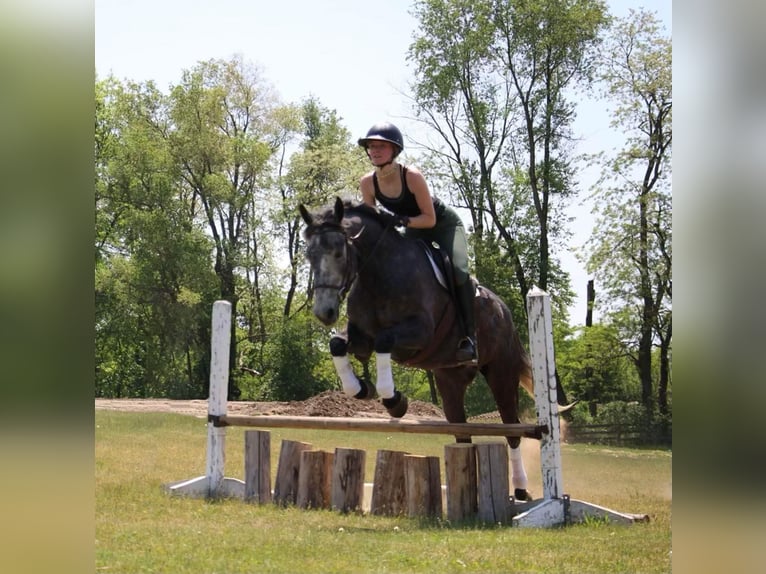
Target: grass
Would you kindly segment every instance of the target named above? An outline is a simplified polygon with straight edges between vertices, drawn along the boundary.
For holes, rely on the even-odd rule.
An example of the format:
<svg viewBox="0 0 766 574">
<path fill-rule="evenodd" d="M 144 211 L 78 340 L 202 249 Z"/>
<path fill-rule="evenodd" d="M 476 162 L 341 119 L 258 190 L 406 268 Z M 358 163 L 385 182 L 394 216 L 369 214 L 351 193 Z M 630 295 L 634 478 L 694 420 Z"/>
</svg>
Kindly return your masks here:
<svg viewBox="0 0 766 574">
<path fill-rule="evenodd" d="M 299 572 L 307 574 L 386 572 L 494 573 L 499 572 L 654 573 L 671 571 L 671 453 L 667 451 L 570 445 L 562 446 L 564 490 L 573 497 L 621 511 L 650 514 L 650 523 L 620 526 L 598 521 L 552 529 L 524 529 L 487 525 L 450 525 L 440 521 L 394 518 L 248 504 L 238 500 L 208 501 L 170 497 L 163 492 L 162 484 L 205 474 L 205 421 L 192 416 L 96 411 L 96 572 L 132 573 L 238 573 Z M 328 451 L 340 446 L 367 450 L 366 481 L 372 482 L 376 450 L 388 449 L 443 456 L 443 448 L 451 439 L 442 436 L 272 429 L 272 471 L 274 475 L 281 439 L 301 440 Z M 243 478 L 244 428 L 227 429 L 226 476 Z M 524 441 L 530 489 L 538 497 L 541 493 L 538 449 L 535 441 Z"/>
</svg>

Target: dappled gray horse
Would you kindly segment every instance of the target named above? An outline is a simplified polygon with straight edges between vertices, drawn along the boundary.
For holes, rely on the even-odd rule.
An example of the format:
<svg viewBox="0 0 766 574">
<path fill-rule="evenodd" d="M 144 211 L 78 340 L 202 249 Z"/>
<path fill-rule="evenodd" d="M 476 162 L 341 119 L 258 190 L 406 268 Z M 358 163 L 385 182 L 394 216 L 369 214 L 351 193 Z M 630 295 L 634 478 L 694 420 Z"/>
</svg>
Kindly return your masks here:
<svg viewBox="0 0 766 574">
<path fill-rule="evenodd" d="M 530 361 L 521 343 L 508 307 L 490 290 L 479 285 L 474 303 L 478 356 L 477 366 L 458 366 L 454 355 L 462 332 L 456 319 L 456 306 L 449 292 L 437 279 L 424 244 L 405 237 L 394 228 L 395 219 L 375 207 L 337 200 L 333 206 L 312 215 L 302 204 L 299 209 L 306 224 L 307 257 L 314 275 L 314 315 L 327 326 L 338 321 L 342 302 L 348 294 L 346 329 L 331 338 L 330 350 L 345 393 L 359 399 L 373 399 L 376 390 L 391 417 L 402 417 L 407 411 L 407 398 L 395 388 L 390 361 L 404 365 L 432 370 L 447 421 L 455 423 L 466 422 L 464 403 L 466 389 L 480 370 L 489 385 L 504 423 L 519 423 L 518 388 L 520 383 L 533 395 Z M 519 437 L 508 437 L 515 498 L 527 500 L 527 477 L 522 460 Z M 374 388 L 366 376 L 357 378 L 347 354 L 352 353 L 363 365 L 365 372 L 373 351 L 376 356 L 376 379 Z M 470 438 L 456 437 L 459 442 L 470 442 Z"/>
</svg>

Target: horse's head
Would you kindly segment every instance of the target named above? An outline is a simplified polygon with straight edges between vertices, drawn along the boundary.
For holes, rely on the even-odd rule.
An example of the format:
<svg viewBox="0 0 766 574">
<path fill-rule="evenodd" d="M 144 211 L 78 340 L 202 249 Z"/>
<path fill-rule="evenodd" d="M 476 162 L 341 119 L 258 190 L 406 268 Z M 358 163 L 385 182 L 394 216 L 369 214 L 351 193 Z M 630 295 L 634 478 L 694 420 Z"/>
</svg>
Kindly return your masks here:
<svg viewBox="0 0 766 574">
<path fill-rule="evenodd" d="M 298 206 L 300 213 L 307 225 L 304 234 L 307 244 L 306 254 L 314 275 L 314 296 L 313 313 L 324 325 L 332 325 L 338 320 L 341 303 L 355 277 L 356 271 L 356 260 L 349 237 L 343 225 L 344 202 L 338 197 L 333 208 L 314 216 L 302 205 Z"/>
</svg>

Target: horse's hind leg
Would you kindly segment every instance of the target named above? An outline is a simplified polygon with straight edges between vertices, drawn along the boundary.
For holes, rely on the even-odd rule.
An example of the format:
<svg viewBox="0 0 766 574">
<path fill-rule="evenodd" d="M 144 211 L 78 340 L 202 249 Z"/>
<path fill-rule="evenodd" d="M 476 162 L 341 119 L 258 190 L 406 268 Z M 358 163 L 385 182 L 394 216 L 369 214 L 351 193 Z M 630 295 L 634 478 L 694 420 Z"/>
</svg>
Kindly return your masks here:
<svg viewBox="0 0 766 574">
<path fill-rule="evenodd" d="M 507 367 L 503 368 L 496 365 L 488 365 L 482 371 L 489 385 L 495 399 L 503 423 L 510 424 L 516 424 L 520 422 L 519 413 L 518 390 L 518 374 L 514 372 L 508 372 Z M 529 500 L 529 494 L 527 490 L 528 478 L 524 465 L 520 446 L 521 442 L 521 437 L 506 437 L 510 450 L 510 458 L 514 496 L 518 500 Z"/>
</svg>

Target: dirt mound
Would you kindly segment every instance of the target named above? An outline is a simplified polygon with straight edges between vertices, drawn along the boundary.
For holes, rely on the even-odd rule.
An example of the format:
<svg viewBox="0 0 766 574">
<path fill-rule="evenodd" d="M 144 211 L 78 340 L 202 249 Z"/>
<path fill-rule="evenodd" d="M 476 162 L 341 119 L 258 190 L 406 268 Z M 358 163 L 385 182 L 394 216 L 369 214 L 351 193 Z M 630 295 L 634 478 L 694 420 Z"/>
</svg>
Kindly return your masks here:
<svg viewBox="0 0 766 574">
<path fill-rule="evenodd" d="M 230 414 L 247 415 L 321 416 L 330 417 L 353 417 L 386 418 L 390 416 L 378 400 L 361 401 L 347 396 L 339 391 L 326 391 L 320 394 L 303 401 L 271 402 L 256 402 L 240 401 L 228 402 L 227 409 Z M 168 412 L 193 415 L 203 417 L 207 416 L 207 401 L 203 400 L 137 399 L 97 399 L 94 400 L 96 409 L 138 412 Z M 444 419 L 444 413 L 439 407 L 427 402 L 410 400 L 406 418 L 427 418 Z"/>
<path fill-rule="evenodd" d="M 375 400 L 362 401 L 349 397 L 340 391 L 327 391 L 303 401 L 293 401 L 282 403 L 274 403 L 270 414 L 302 416 L 349 417 L 389 417 L 387 411 L 379 401 Z M 426 402 L 418 401 L 409 401 L 408 414 L 418 418 L 444 418 L 443 412 L 436 406 Z"/>
</svg>

